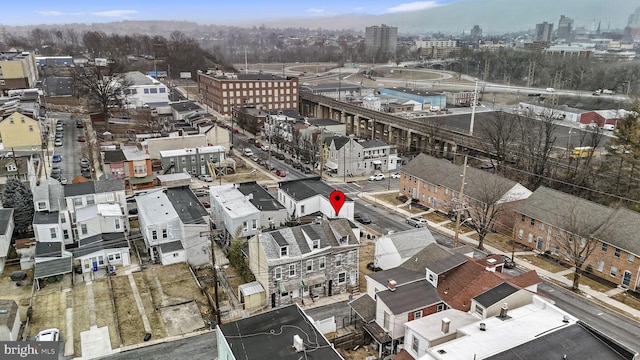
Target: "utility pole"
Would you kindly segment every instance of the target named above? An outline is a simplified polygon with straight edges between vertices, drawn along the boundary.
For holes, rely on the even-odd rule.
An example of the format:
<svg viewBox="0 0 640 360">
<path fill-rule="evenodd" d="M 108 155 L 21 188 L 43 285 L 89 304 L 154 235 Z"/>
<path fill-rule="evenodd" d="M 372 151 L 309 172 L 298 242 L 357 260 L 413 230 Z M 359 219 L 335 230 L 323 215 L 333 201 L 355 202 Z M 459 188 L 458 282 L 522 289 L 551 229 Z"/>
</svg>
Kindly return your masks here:
<svg viewBox="0 0 640 360">
<path fill-rule="evenodd" d="M 453 248 L 455 248 L 458 246 L 460 227 L 460 221 L 461 213 L 464 209 L 463 203 L 464 189 L 466 177 L 466 172 L 468 156 L 466 154 L 464 158 L 461 186 L 458 199 L 458 203 L 456 215 L 456 219 L 455 234 Z"/>
<path fill-rule="evenodd" d="M 217 324 L 220 325 L 221 323 L 221 319 L 219 303 L 218 288 L 218 277 L 215 259 L 215 251 L 214 236 L 221 234 L 221 230 L 212 229 L 211 231 L 200 232 L 200 236 L 208 236 L 210 240 L 211 250 L 211 254 L 212 268 L 214 279 L 214 283 L 215 311 Z"/>
</svg>

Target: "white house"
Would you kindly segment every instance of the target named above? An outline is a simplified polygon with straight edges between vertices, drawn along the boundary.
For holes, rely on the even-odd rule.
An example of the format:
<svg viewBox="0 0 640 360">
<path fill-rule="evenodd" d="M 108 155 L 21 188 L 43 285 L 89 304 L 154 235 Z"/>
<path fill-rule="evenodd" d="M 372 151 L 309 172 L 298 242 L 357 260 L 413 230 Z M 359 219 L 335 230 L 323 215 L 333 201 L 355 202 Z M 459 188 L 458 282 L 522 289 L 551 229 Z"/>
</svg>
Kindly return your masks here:
<svg viewBox="0 0 640 360">
<path fill-rule="evenodd" d="M 78 247 L 72 250 L 75 263 L 81 265 L 82 273 L 88 273 L 102 269 L 110 268 L 114 270 L 121 266 L 127 266 L 131 264 L 130 257 L 130 245 L 125 233 L 120 232 L 114 233 L 102 233 L 83 238 L 79 242 Z"/>
<path fill-rule="evenodd" d="M 227 184 L 223 185 L 210 187 L 211 213 L 217 228 L 225 228 L 227 237 L 234 237 L 236 236 L 248 238 L 256 234 L 261 225 L 260 218 L 260 211 L 251 203 L 252 197 L 251 195 L 246 196 L 236 188 L 235 184 Z"/>
<path fill-rule="evenodd" d="M 104 233 L 121 233 L 124 238 L 125 216 L 119 204 L 113 203 L 111 204 L 96 204 L 78 209 L 76 213 L 76 225 L 79 229 L 78 234 L 78 240 Z"/>
<path fill-rule="evenodd" d="M 278 194 L 278 200 L 287 210 L 290 216 L 300 217 L 311 216 L 324 216 L 328 218 L 345 218 L 353 222 L 354 210 L 355 206 L 354 201 L 347 196 L 343 205 L 337 215 L 329 200 L 329 196 L 335 189 L 323 182 L 318 178 L 311 178 L 282 182 L 279 183 Z"/>
<path fill-rule="evenodd" d="M 122 90 L 125 96 L 124 100 L 126 107 L 131 108 L 167 106 L 169 102 L 169 90 L 166 85 L 150 76 L 144 74 L 138 71 L 133 71 L 125 74 L 126 79 L 131 82 L 131 85 Z"/>
<path fill-rule="evenodd" d="M 0 274 L 2 274 L 4 270 L 5 263 L 8 255 L 11 244 L 13 231 L 14 227 L 13 210 L 12 208 L 3 209 L 5 208 L 0 208 Z"/>
<path fill-rule="evenodd" d="M 435 243 L 435 239 L 427 227 L 420 228 L 388 234 L 381 236 L 376 240 L 375 247 L 374 262 L 375 266 L 385 270 L 397 267 L 430 244 Z"/>
<path fill-rule="evenodd" d="M 210 263 L 210 244 L 208 240 L 210 226 L 208 213 L 194 194 L 187 186 L 164 189 L 137 196 L 136 199 L 140 229 L 148 252 L 152 260 L 159 259 L 164 265 L 176 262 L 185 261 L 194 266 L 201 266 Z"/>
<path fill-rule="evenodd" d="M 355 139 L 351 137 L 337 136 L 325 138 L 325 146 L 329 149 L 328 156 L 325 167 L 339 176 L 349 175 L 356 176 L 369 175 L 378 172 L 386 173 L 397 169 L 399 159 L 397 153 L 395 146 L 376 140 Z"/>
</svg>

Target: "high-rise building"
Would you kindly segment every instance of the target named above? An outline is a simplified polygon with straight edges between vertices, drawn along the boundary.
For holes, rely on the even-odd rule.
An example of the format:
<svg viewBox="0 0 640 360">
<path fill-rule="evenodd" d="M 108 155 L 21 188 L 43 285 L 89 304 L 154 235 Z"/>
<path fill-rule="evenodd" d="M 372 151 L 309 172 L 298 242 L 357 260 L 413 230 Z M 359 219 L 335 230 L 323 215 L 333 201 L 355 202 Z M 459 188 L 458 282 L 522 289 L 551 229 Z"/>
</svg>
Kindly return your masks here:
<svg viewBox="0 0 640 360">
<path fill-rule="evenodd" d="M 374 26 L 366 27 L 365 34 L 365 45 L 368 51 L 372 53 L 378 53 L 378 52 L 395 54 L 397 46 L 397 27 L 393 27 L 382 24 L 381 26 Z"/>
<path fill-rule="evenodd" d="M 540 42 L 550 42 L 552 38 L 553 27 L 553 23 L 544 22 L 539 24 L 536 24 L 536 28 L 533 37 L 533 41 Z"/>
<path fill-rule="evenodd" d="M 561 39 L 570 40 L 572 36 L 573 19 L 570 18 L 563 15 L 561 15 L 560 19 L 558 24 L 557 37 Z"/>
<path fill-rule="evenodd" d="M 629 36 L 633 38 L 640 38 L 640 7 L 638 7 L 633 14 L 631 14 L 629 18 L 627 27 L 625 29 L 625 33 Z"/>
<path fill-rule="evenodd" d="M 481 38 L 482 36 L 482 28 L 479 27 L 479 25 L 474 25 L 470 33 L 471 38 Z"/>
</svg>

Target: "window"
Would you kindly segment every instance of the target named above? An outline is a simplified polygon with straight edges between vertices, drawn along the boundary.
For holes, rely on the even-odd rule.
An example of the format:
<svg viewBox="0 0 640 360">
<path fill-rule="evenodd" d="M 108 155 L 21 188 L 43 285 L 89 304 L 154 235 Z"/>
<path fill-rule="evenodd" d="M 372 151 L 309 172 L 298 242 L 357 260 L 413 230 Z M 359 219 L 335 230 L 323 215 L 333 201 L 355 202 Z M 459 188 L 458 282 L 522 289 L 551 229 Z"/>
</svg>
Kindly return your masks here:
<svg viewBox="0 0 640 360">
<path fill-rule="evenodd" d="M 74 199 L 74 205 L 79 206 L 83 204 L 82 199 L 81 197 L 77 197 L 75 198 Z"/>
<path fill-rule="evenodd" d="M 65 240 L 69 239 L 69 234 L 68 230 L 64 229 L 63 232 L 63 236 Z"/>
<path fill-rule="evenodd" d="M 599 260 L 597 263 L 596 268 L 597 271 L 602 272 L 604 267 L 604 262 L 603 260 Z"/>
<path fill-rule="evenodd" d="M 281 280 L 282 278 L 282 268 L 278 267 L 274 269 L 274 278 L 277 280 Z"/>
<path fill-rule="evenodd" d="M 414 319 L 418 319 L 422 317 L 422 310 L 418 310 L 420 311 L 415 311 L 414 314 Z"/>
<path fill-rule="evenodd" d="M 338 283 L 341 284 L 345 283 L 346 281 L 346 272 L 340 272 L 338 275 Z"/>
<path fill-rule="evenodd" d="M 248 223 L 249 222 L 245 221 L 243 223 L 243 231 L 247 231 L 248 229 Z"/>
<path fill-rule="evenodd" d="M 158 238 L 157 232 L 158 231 L 154 230 L 152 232 L 152 238 L 153 240 L 157 240 Z"/>
<path fill-rule="evenodd" d="M 445 310 L 445 305 L 441 303 L 437 305 L 437 312 L 440 312 Z"/>
<path fill-rule="evenodd" d="M 539 228 L 540 230 L 544 230 L 544 226 L 545 227 L 543 222 L 540 222 L 539 224 Z"/>
<path fill-rule="evenodd" d="M 87 198 L 87 203 L 88 205 L 95 204 L 95 196 L 93 195 L 88 195 Z"/>
<path fill-rule="evenodd" d="M 629 253 L 627 257 L 627 261 L 630 263 L 633 263 L 634 261 L 635 256 L 633 254 Z"/>
<path fill-rule="evenodd" d="M 602 243 L 601 246 L 601 251 L 606 252 L 608 247 L 608 244 L 604 243 Z"/>
<path fill-rule="evenodd" d="M 168 239 L 168 230 L 166 229 L 162 229 L 162 238 L 166 239 L 167 237 Z"/>
<path fill-rule="evenodd" d="M 120 230 L 121 226 L 120 219 L 115 219 L 114 222 L 114 226 L 115 230 Z"/>
<path fill-rule="evenodd" d="M 115 201 L 115 198 L 113 193 L 107 193 L 106 195 L 106 199 L 108 202 L 112 202 Z"/>
<path fill-rule="evenodd" d="M 325 257 L 321 257 L 320 259 L 319 257 L 319 269 L 321 270 L 325 269 L 326 266 Z"/>
<path fill-rule="evenodd" d="M 44 201 L 39 201 L 37 204 L 38 210 L 45 210 L 46 208 L 46 202 Z"/>
<path fill-rule="evenodd" d="M 149 94 L 149 89 L 148 88 L 144 88 L 143 90 L 144 94 Z"/>
<path fill-rule="evenodd" d="M 311 260 L 307 260 L 306 264 L 306 268 L 307 272 L 309 272 L 313 271 L 313 261 Z"/>
<path fill-rule="evenodd" d="M 304 215 L 305 211 L 305 205 L 301 205 L 300 208 L 300 214 L 303 215 Z"/>
<path fill-rule="evenodd" d="M 616 257 L 620 257 L 620 252 L 621 252 L 619 248 L 615 248 L 614 252 L 614 256 Z"/>
<path fill-rule="evenodd" d="M 533 219 L 530 219 L 530 225 L 533 226 L 535 225 L 535 219 L 531 218 Z"/>
<path fill-rule="evenodd" d="M 151 88 L 150 91 L 151 94 L 154 94 L 158 93 L 158 89 L 156 88 Z"/>
<path fill-rule="evenodd" d="M 524 233 L 523 229 L 519 229 L 518 232 L 518 237 L 519 239 L 523 239 L 523 231 Z"/>
<path fill-rule="evenodd" d="M 88 234 L 88 232 L 87 225 L 85 224 L 81 224 L 81 233 L 84 235 Z"/>
<path fill-rule="evenodd" d="M 390 315 L 389 313 L 385 311 L 384 313 L 383 320 L 383 327 L 388 330 L 391 328 L 389 328 L 390 322 Z"/>
<path fill-rule="evenodd" d="M 283 246 L 280 248 L 280 252 L 281 256 L 287 256 L 288 254 L 288 246 Z"/>
<path fill-rule="evenodd" d="M 319 249 L 320 247 L 320 240 L 313 240 L 313 244 L 312 248 L 315 249 Z"/>
<path fill-rule="evenodd" d="M 343 255 L 339 254 L 337 256 L 336 254 L 335 261 L 335 265 L 336 267 L 341 266 L 342 260 L 342 256 Z"/>
<path fill-rule="evenodd" d="M 295 264 L 290 264 L 289 267 L 289 276 L 291 277 L 295 276 L 296 272 L 296 268 Z"/>
<path fill-rule="evenodd" d="M 166 93 L 166 89 L 164 88 L 160 88 L 159 91 L 159 93 Z"/>
<path fill-rule="evenodd" d="M 524 222 L 526 217 L 524 216 L 526 215 L 521 215 L 521 221 Z"/>
<path fill-rule="evenodd" d="M 29 131 L 32 132 L 34 130 L 32 125 L 29 125 Z"/>
<path fill-rule="evenodd" d="M 482 316 L 484 311 L 484 308 L 478 305 L 475 306 L 475 311 L 478 315 Z"/>
<path fill-rule="evenodd" d="M 107 257 L 109 261 L 113 261 L 120 260 L 121 258 L 121 254 L 119 253 L 115 253 L 113 254 L 108 254 Z"/>
<path fill-rule="evenodd" d="M 51 238 L 53 239 L 57 238 L 57 232 L 55 228 L 50 228 L 50 230 Z"/>
<path fill-rule="evenodd" d="M 412 349 L 416 354 L 418 353 L 419 345 L 419 339 L 418 337 L 414 335 L 412 338 Z"/>
<path fill-rule="evenodd" d="M 533 235 L 534 234 L 530 233 L 528 235 L 528 241 L 530 244 L 533 240 Z"/>
<path fill-rule="evenodd" d="M 257 219 L 253 219 L 252 222 L 252 228 L 253 230 L 257 229 Z"/>
<path fill-rule="evenodd" d="M 611 266 L 610 270 L 610 274 L 612 277 L 616 277 L 617 275 L 617 267 L 613 266 Z"/>
</svg>

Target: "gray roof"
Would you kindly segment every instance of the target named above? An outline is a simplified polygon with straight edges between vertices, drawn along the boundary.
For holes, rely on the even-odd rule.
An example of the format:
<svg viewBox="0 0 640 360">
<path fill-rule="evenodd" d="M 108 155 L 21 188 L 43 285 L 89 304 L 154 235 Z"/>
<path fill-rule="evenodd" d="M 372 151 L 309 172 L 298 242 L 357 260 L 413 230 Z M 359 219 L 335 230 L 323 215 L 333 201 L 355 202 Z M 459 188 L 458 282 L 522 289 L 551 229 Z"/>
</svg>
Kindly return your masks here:
<svg viewBox="0 0 640 360">
<path fill-rule="evenodd" d="M 425 280 L 415 282 L 396 287 L 395 291 L 386 290 L 377 293 L 377 298 L 385 304 L 390 310 L 395 315 L 414 310 L 422 309 L 436 304 L 442 302 L 436 288 L 434 287 Z"/>
<path fill-rule="evenodd" d="M 427 227 L 422 227 L 414 229 L 408 230 L 382 236 L 390 238 L 401 258 L 406 258 L 414 255 L 428 245 L 437 242 Z"/>
<path fill-rule="evenodd" d="M 575 234 L 586 237 L 590 236 L 598 231 L 608 219 L 614 217 L 615 209 L 602 205 L 559 191 L 544 187 L 540 187 L 529 196 L 516 210 L 522 214 L 534 219 Z M 614 241 L 621 240 L 610 236 L 606 233 L 602 235 L 606 238 L 605 241 L 609 241 L 614 245 Z M 610 226 L 606 226 L 608 232 L 613 230 Z M 636 215 L 636 222 L 640 220 L 640 216 Z M 621 226 L 625 220 L 619 220 Z"/>
<path fill-rule="evenodd" d="M 40 201 L 48 201 L 50 205 L 50 211 L 57 211 L 61 210 L 61 205 L 64 206 L 64 186 L 62 185 L 56 180 L 49 178 L 39 186 L 35 186 L 32 191 L 34 204 L 35 206 Z"/>
<path fill-rule="evenodd" d="M 440 92 L 430 92 L 422 90 L 418 90 L 404 87 L 394 87 L 392 88 L 383 88 L 382 90 L 399 92 L 404 93 L 421 96 L 427 97 L 432 96 L 440 96 L 443 94 Z"/>
<path fill-rule="evenodd" d="M 261 284 L 257 281 L 253 281 L 253 282 L 242 284 L 238 286 L 238 290 L 243 293 L 244 296 L 248 296 L 261 293 L 265 291 Z"/>
<path fill-rule="evenodd" d="M 638 353 L 621 345 L 616 341 L 595 330 L 580 321 L 571 325 L 542 335 L 532 340 L 494 355 L 484 358 L 488 360 L 510 360 L 514 359 L 525 360 L 550 359 L 562 359 L 566 354 L 566 359 L 595 360 L 632 360 Z"/>
<path fill-rule="evenodd" d="M 160 84 L 160 82 L 154 80 L 148 77 L 142 73 L 138 71 L 132 71 L 125 74 L 126 79 L 130 81 L 133 85 L 147 85 Z"/>
<path fill-rule="evenodd" d="M 463 171 L 462 166 L 455 165 L 444 159 L 440 159 L 421 153 L 402 168 L 402 172 L 413 176 L 432 184 L 456 190 L 460 188 L 461 184 L 461 175 Z M 508 179 L 468 166 L 466 172 L 466 183 L 464 195 L 484 203 L 497 201 L 499 198 L 517 185 L 517 183 Z M 487 197 L 492 198 L 487 201 Z"/>
<path fill-rule="evenodd" d="M 333 82 L 329 83 L 324 83 L 320 84 L 306 85 L 306 87 L 315 92 L 332 91 L 337 91 L 339 87 L 341 92 L 346 91 L 358 91 L 362 88 L 360 85 L 352 84 L 344 82 Z"/>
<path fill-rule="evenodd" d="M 342 124 L 338 121 L 332 119 L 324 118 L 311 118 L 306 120 L 310 125 L 315 126 L 327 126 L 340 125 Z"/>
<path fill-rule="evenodd" d="M 56 259 L 46 261 L 36 262 L 34 274 L 34 278 L 37 279 L 69 273 L 71 272 L 72 268 L 72 257 L 65 255 L 61 257 Z"/>
<path fill-rule="evenodd" d="M 298 360 L 306 355 L 308 359 L 339 360 L 343 359 L 308 319 L 304 311 L 295 304 L 280 308 L 244 318 L 234 322 L 219 325 L 221 335 L 225 336 L 235 359 L 261 359 Z M 307 352 L 303 354 L 293 351 L 292 347 L 294 335 L 297 335 L 303 339 Z"/>
<path fill-rule="evenodd" d="M 364 294 L 356 299 L 350 302 L 349 304 L 353 309 L 364 321 L 368 323 L 374 321 L 376 317 L 376 301 L 366 294 Z"/>
<path fill-rule="evenodd" d="M 47 95 L 52 97 L 59 96 L 70 96 L 74 95 L 74 83 L 72 77 L 64 77 L 48 76 L 44 79 L 43 86 Z"/>
<path fill-rule="evenodd" d="M 303 200 L 320 194 L 326 198 L 336 189 L 322 181 L 317 177 L 310 178 L 280 182 L 279 184 L 279 188 L 296 200 Z M 349 197 L 345 196 L 346 201 L 353 201 Z"/>
<path fill-rule="evenodd" d="M 178 112 L 188 112 L 192 111 L 203 110 L 203 108 L 193 101 L 181 101 L 179 102 L 174 102 L 169 104 L 173 110 L 177 111 Z"/>
<path fill-rule="evenodd" d="M 64 186 L 64 191 L 65 197 L 101 193 L 119 191 L 125 191 L 124 180 L 120 179 L 104 179 L 106 180 L 90 181 L 82 183 L 70 184 Z"/>
<path fill-rule="evenodd" d="M 367 149 L 368 148 L 383 147 L 388 146 L 388 144 L 382 141 L 378 140 L 365 140 L 367 141 L 360 142 L 360 144 L 363 148 Z"/>
<path fill-rule="evenodd" d="M 181 187 L 175 187 L 167 189 L 165 193 L 181 220 L 185 224 L 203 224 L 207 222 L 202 218 L 207 216 L 208 212 L 203 206 L 188 186 L 183 186 Z"/>
<path fill-rule="evenodd" d="M 640 243 L 637 239 L 638 229 L 638 224 L 640 224 L 640 213 L 624 208 L 618 208 L 609 220 L 602 225 L 599 229 L 594 232 L 594 237 L 640 257 Z"/>
<path fill-rule="evenodd" d="M 4 158 L 0 159 L 0 177 L 11 175 L 15 175 L 17 173 L 24 174 L 28 172 L 28 157 L 17 157 L 15 158 Z M 17 167 L 17 170 L 12 171 L 8 171 L 7 168 L 8 165 L 12 165 Z"/>
<path fill-rule="evenodd" d="M 62 257 L 62 243 L 57 241 L 47 242 L 42 242 L 38 241 L 36 244 L 35 253 L 35 257 Z"/>
<path fill-rule="evenodd" d="M 331 142 L 334 142 L 334 145 L 337 150 L 341 149 L 342 147 L 348 143 L 349 143 L 350 138 L 345 136 L 331 136 L 325 138 L 325 144 L 329 146 L 330 146 Z"/>
<path fill-rule="evenodd" d="M 504 282 L 478 295 L 473 299 L 481 305 L 486 308 L 496 304 L 510 295 L 518 291 L 518 289 L 508 283 Z"/>
<path fill-rule="evenodd" d="M 443 259 L 450 257 L 453 254 L 450 250 L 436 243 L 430 243 L 410 258 L 400 265 L 402 268 L 420 273 L 425 273 L 425 269 L 429 267 Z"/>
<path fill-rule="evenodd" d="M 14 209 L 12 208 L 0 208 L 0 234 L 5 234 L 12 218 Z"/>
<path fill-rule="evenodd" d="M 57 224 L 59 221 L 59 212 L 57 211 L 54 211 L 50 212 L 35 212 L 34 215 L 33 224 Z"/>
<path fill-rule="evenodd" d="M 129 244 L 123 233 L 102 233 L 104 234 L 99 234 L 83 239 L 79 240 L 79 248 L 70 249 L 75 257 L 79 257 L 91 254 L 95 252 L 104 250 L 105 249 L 111 249 L 128 248 Z"/>
<path fill-rule="evenodd" d="M 242 194 L 246 196 L 251 194 L 253 198 L 249 200 L 258 210 L 265 211 L 276 211 L 286 208 L 281 204 L 268 192 L 260 185 L 255 182 L 246 182 L 238 184 L 238 189 Z"/>
<path fill-rule="evenodd" d="M 420 280 L 425 278 L 425 271 L 424 269 L 420 272 L 410 270 L 400 267 L 390 269 L 376 272 L 366 275 L 368 277 L 372 279 L 381 284 L 386 285 L 389 280 L 395 280 L 398 285 L 402 285 Z"/>
<path fill-rule="evenodd" d="M 428 268 L 436 274 L 441 274 L 447 271 L 457 267 L 467 262 L 469 258 L 462 254 L 455 253 L 448 257 L 440 260 L 429 266 Z"/>
<path fill-rule="evenodd" d="M 172 242 L 162 243 L 159 245 L 161 253 L 166 253 L 175 252 L 177 251 L 184 250 L 184 248 L 181 241 L 177 240 Z"/>
<path fill-rule="evenodd" d="M 103 152 L 103 159 L 104 163 L 117 163 L 122 162 L 126 160 L 126 158 L 122 150 L 118 149 L 120 150 L 116 150 L 108 151 Z"/>
</svg>

